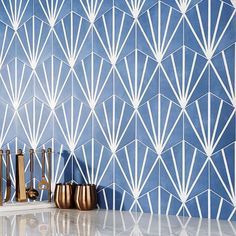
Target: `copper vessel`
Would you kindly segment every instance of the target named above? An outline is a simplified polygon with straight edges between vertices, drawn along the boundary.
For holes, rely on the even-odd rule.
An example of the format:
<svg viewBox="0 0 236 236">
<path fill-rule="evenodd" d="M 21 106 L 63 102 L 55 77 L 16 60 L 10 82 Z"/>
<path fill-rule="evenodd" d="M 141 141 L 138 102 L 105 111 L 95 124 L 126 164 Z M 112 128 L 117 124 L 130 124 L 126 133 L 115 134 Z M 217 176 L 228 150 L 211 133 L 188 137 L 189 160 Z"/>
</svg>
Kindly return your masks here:
<svg viewBox="0 0 236 236">
<path fill-rule="evenodd" d="M 55 190 L 54 199 L 56 207 L 60 208 L 61 209 L 66 209 L 73 208 L 74 206 L 74 186 L 71 184 L 65 184 L 57 183 L 56 186 Z"/>
<path fill-rule="evenodd" d="M 75 205 L 77 209 L 82 210 L 91 210 L 96 208 L 97 202 L 97 198 L 96 185 L 94 184 L 87 184 L 85 185 L 77 185 L 75 190 L 74 199 Z"/>
</svg>

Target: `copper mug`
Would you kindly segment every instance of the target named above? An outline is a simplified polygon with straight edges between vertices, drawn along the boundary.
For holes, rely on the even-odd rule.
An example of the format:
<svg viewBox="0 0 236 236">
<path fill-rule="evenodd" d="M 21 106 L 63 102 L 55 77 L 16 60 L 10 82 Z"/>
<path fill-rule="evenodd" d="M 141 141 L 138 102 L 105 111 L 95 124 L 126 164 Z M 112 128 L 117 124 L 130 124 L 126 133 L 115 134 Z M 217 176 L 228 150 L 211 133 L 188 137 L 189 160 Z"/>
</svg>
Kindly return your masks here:
<svg viewBox="0 0 236 236">
<path fill-rule="evenodd" d="M 55 190 L 54 199 L 56 207 L 60 208 L 61 209 L 66 209 L 73 208 L 74 206 L 74 185 L 69 183 L 64 184 L 58 183 L 56 186 Z"/>
<path fill-rule="evenodd" d="M 75 189 L 74 200 L 76 208 L 80 210 L 91 210 L 96 208 L 97 204 L 97 198 L 96 185 L 94 184 L 87 184 L 83 185 L 77 185 Z"/>
</svg>

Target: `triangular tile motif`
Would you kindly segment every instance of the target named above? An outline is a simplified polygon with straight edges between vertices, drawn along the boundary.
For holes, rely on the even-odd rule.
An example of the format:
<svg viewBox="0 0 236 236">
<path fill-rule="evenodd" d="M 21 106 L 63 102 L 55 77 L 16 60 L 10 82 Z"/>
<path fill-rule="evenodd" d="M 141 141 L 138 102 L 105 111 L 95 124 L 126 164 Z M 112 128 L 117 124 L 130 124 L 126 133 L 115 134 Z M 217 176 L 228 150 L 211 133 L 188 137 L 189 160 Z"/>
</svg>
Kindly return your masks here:
<svg viewBox="0 0 236 236">
<path fill-rule="evenodd" d="M 0 123 L 0 148 L 11 149 L 11 167 L 12 191 L 11 200 L 15 199 L 15 163 L 13 158 L 20 147 L 25 154 L 25 173 L 27 185 L 29 181 L 29 147 L 36 150 L 34 186 L 40 181 L 42 164 L 40 152 L 42 148 L 52 147 L 53 167 L 52 186 L 59 182 L 93 183 L 97 185 L 98 199 L 98 208 L 126 210 L 134 225 L 142 221 L 142 213 L 146 212 L 170 215 L 214 218 L 219 219 L 236 220 L 235 122 L 236 96 L 236 0 L 57 0 L 0 0 Z M 147 222 L 141 227 L 136 227 L 132 233 L 127 225 L 123 224 L 124 228 L 116 231 L 132 234 L 148 233 Z M 191 222 L 179 219 L 177 225 L 183 226 L 182 234 L 187 234 Z M 41 191 L 39 200 L 44 200 L 47 196 L 47 192 Z M 126 217 L 120 212 L 120 221 Z M 106 224 L 116 224 L 109 219 Z M 6 178 L 3 170 L 4 187 Z M 170 228 L 168 232 L 173 233 L 174 229 Z M 5 168 L 6 162 L 4 156 L 3 163 Z M 162 220 L 172 221 L 168 217 Z"/>
</svg>

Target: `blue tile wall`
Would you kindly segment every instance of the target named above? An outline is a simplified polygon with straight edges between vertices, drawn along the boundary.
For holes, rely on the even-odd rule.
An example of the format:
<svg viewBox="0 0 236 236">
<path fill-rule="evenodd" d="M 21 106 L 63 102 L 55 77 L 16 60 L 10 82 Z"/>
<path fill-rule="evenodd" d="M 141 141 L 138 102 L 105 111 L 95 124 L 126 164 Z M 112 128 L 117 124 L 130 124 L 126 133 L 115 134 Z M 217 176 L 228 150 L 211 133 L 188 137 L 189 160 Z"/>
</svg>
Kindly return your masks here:
<svg viewBox="0 0 236 236">
<path fill-rule="evenodd" d="M 53 186 L 58 182 L 74 181 L 78 183 L 95 183 L 98 187 L 98 204 L 100 208 L 212 218 L 232 220 L 236 220 L 236 160 L 235 153 L 236 145 L 235 128 L 236 86 L 236 0 L 71 0 L 0 0 L 0 110 L 0 145 L 3 149 L 11 148 L 13 158 L 19 147 L 23 149 L 26 155 L 26 180 L 29 184 L 29 159 L 27 150 L 32 147 L 36 150 L 34 183 L 36 186 L 41 177 L 40 148 L 53 147 Z M 15 184 L 14 161 L 12 161 L 11 175 L 13 191 Z M 40 200 L 46 199 L 46 192 L 40 192 Z"/>
</svg>

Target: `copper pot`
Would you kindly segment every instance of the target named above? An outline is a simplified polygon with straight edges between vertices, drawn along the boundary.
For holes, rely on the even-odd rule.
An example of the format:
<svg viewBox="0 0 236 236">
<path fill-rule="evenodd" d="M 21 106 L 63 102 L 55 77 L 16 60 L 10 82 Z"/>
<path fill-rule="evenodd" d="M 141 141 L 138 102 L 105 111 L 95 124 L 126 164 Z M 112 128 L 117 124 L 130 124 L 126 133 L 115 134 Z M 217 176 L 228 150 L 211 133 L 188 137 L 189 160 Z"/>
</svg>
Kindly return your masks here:
<svg viewBox="0 0 236 236">
<path fill-rule="evenodd" d="M 65 184 L 57 183 L 56 186 L 55 190 L 54 199 L 56 207 L 60 208 L 61 209 L 66 209 L 73 208 L 74 206 L 74 186 L 71 184 Z"/>
<path fill-rule="evenodd" d="M 96 185 L 92 184 L 87 184 L 85 185 L 77 185 L 75 190 L 74 199 L 75 205 L 77 209 L 82 210 L 91 210 L 96 208 L 97 202 L 97 198 Z"/>
</svg>

